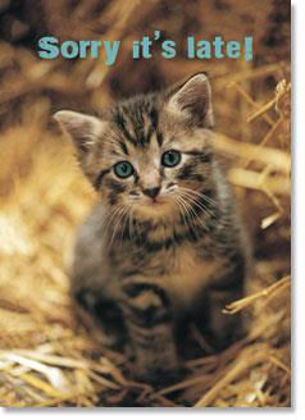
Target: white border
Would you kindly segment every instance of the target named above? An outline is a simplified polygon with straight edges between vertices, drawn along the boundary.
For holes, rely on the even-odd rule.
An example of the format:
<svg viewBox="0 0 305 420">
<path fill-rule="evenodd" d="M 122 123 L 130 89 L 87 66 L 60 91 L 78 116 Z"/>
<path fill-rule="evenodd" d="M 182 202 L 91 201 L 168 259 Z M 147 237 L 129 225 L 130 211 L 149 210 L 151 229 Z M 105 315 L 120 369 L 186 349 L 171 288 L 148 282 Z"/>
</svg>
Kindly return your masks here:
<svg viewBox="0 0 305 420">
<path fill-rule="evenodd" d="M 292 56 L 294 69 L 293 76 L 293 170 L 294 189 L 293 208 L 293 226 L 294 230 L 293 241 L 293 276 L 294 280 L 293 297 L 294 317 L 293 340 L 293 370 L 294 374 L 293 397 L 293 409 L 228 409 L 221 410 L 213 409 L 194 410 L 190 409 L 143 409 L 139 408 L 131 409 L 120 408 L 114 409 L 65 409 L 51 408 L 42 410 L 38 409 L 0 409 L 0 416 L 14 420 L 20 414 L 25 420 L 44 416 L 55 416 L 59 420 L 63 419 L 67 420 L 82 416 L 90 416 L 101 417 L 105 420 L 109 418 L 113 419 L 120 418 L 127 420 L 136 416 L 143 416 L 148 417 L 157 416 L 161 420 L 175 417 L 184 418 L 189 415 L 215 419 L 222 419 L 224 415 L 229 416 L 256 418 L 263 420 L 270 420 L 270 418 L 289 418 L 304 419 L 305 413 L 305 287 L 305 240 L 305 140 L 305 0 L 292 0 Z"/>
<path fill-rule="evenodd" d="M 293 202 L 293 244 L 292 249 L 293 253 L 293 268 L 294 288 L 293 292 L 294 310 L 295 315 L 293 333 L 294 355 L 294 397 L 295 415 L 300 417 L 305 414 L 305 357 L 304 353 L 305 347 L 305 336 L 304 332 L 305 310 L 304 294 L 305 286 L 303 277 L 305 272 L 305 225 L 304 221 L 305 213 L 305 197 L 304 193 L 305 167 L 304 161 L 305 153 L 305 127 L 304 123 L 305 115 L 305 52 L 303 42 L 305 38 L 305 0 L 294 0 L 293 3 L 292 49 L 293 69 L 293 116 L 293 138 L 294 142 L 293 153 L 293 183 L 294 187 Z"/>
</svg>

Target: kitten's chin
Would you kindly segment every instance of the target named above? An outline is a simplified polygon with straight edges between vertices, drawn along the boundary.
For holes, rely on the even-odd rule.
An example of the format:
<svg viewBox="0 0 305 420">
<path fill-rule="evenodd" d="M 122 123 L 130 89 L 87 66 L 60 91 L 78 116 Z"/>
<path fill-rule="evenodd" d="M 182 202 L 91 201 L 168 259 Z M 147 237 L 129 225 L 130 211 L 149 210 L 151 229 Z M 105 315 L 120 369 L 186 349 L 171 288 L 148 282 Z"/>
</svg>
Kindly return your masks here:
<svg viewBox="0 0 305 420">
<path fill-rule="evenodd" d="M 174 210 L 175 210 L 175 207 L 171 201 L 163 200 L 158 200 L 154 201 L 152 200 L 148 200 L 136 206 L 135 213 L 139 216 L 145 218 L 163 218 L 169 215 L 172 215 Z"/>
</svg>

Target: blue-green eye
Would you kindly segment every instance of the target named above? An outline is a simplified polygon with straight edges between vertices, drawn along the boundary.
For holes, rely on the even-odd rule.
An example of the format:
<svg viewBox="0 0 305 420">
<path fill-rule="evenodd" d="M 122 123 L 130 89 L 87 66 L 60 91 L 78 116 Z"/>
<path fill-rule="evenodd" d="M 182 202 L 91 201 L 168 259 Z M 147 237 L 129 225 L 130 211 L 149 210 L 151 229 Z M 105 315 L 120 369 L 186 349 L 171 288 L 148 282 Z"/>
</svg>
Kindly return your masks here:
<svg viewBox="0 0 305 420">
<path fill-rule="evenodd" d="M 180 163 L 181 159 L 181 154 L 179 151 L 175 150 L 170 150 L 166 152 L 162 155 L 162 157 L 161 162 L 163 166 L 168 167 L 172 167 L 176 166 Z"/>
<path fill-rule="evenodd" d="M 116 175 L 120 178 L 127 178 L 131 176 L 134 172 L 134 168 L 133 168 L 132 164 L 127 161 L 122 161 L 114 165 L 114 171 Z"/>
</svg>

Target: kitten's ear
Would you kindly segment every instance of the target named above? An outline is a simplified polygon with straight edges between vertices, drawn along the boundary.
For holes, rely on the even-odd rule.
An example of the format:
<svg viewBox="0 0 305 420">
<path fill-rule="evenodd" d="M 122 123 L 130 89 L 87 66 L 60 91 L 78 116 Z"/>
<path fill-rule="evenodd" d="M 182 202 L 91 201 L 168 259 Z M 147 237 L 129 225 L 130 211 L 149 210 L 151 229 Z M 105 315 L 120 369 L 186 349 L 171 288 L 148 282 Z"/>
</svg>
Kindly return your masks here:
<svg viewBox="0 0 305 420">
<path fill-rule="evenodd" d="M 99 119 L 93 116 L 88 115 L 68 110 L 62 110 L 55 113 L 53 117 L 55 118 L 64 129 L 64 130 L 70 134 L 76 147 L 77 153 L 81 161 L 82 160 L 96 140 L 100 134 L 102 130 L 103 126 L 103 122 Z"/>
<path fill-rule="evenodd" d="M 188 79 L 183 83 L 170 90 L 168 96 L 168 106 L 170 110 L 177 113 L 181 113 L 185 117 L 190 118 L 192 122 L 196 125 L 209 128 L 213 127 L 214 123 L 212 104 L 211 97 L 212 96 L 210 84 L 207 77 L 204 73 L 197 73 Z"/>
</svg>

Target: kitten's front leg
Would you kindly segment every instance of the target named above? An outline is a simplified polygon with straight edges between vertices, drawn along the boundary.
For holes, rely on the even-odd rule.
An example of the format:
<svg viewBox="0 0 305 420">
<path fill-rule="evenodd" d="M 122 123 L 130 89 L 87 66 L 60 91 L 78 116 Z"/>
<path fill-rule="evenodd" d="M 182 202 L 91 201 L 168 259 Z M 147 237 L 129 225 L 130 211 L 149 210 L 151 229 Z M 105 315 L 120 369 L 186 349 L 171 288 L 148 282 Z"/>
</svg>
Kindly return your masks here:
<svg viewBox="0 0 305 420">
<path fill-rule="evenodd" d="M 177 352 L 177 348 L 174 335 L 174 322 L 170 304 L 165 291 L 157 285 L 150 282 L 143 283 L 143 278 L 141 283 L 134 281 L 130 281 L 123 287 L 124 293 L 124 297 L 121 303 L 121 307 L 125 317 L 125 321 L 131 345 L 134 375 L 138 378 L 144 380 L 154 383 L 159 382 L 166 382 L 172 379 L 178 371 L 179 367 L 179 362 Z"/>
<path fill-rule="evenodd" d="M 124 347 L 127 339 L 126 334 L 126 330 L 123 315 L 120 308 L 117 304 L 114 299 L 111 300 L 104 297 L 95 290 L 91 290 L 88 288 L 82 288 L 76 291 L 73 291 L 73 297 L 76 303 L 79 307 L 79 314 L 83 323 L 84 323 L 96 338 L 101 345 L 117 350 L 122 350 Z"/>
<path fill-rule="evenodd" d="M 245 331 L 243 319 L 241 314 L 236 314 L 232 315 L 224 313 L 224 308 L 230 303 L 243 297 L 244 293 L 245 279 L 245 271 L 242 263 L 235 267 L 224 267 L 222 274 L 221 272 L 211 278 L 207 285 L 204 289 L 198 303 L 197 318 L 195 322 L 209 343 L 216 350 L 221 350 L 226 348 L 244 335 Z"/>
<path fill-rule="evenodd" d="M 207 337 L 211 345 L 217 350 L 222 350 L 230 346 L 234 342 L 243 337 L 244 333 L 244 325 L 242 316 L 240 313 L 231 315 L 231 314 L 224 313 L 224 308 L 230 303 L 241 298 L 244 295 L 236 290 L 208 290 L 207 302 L 209 307 Z"/>
</svg>

